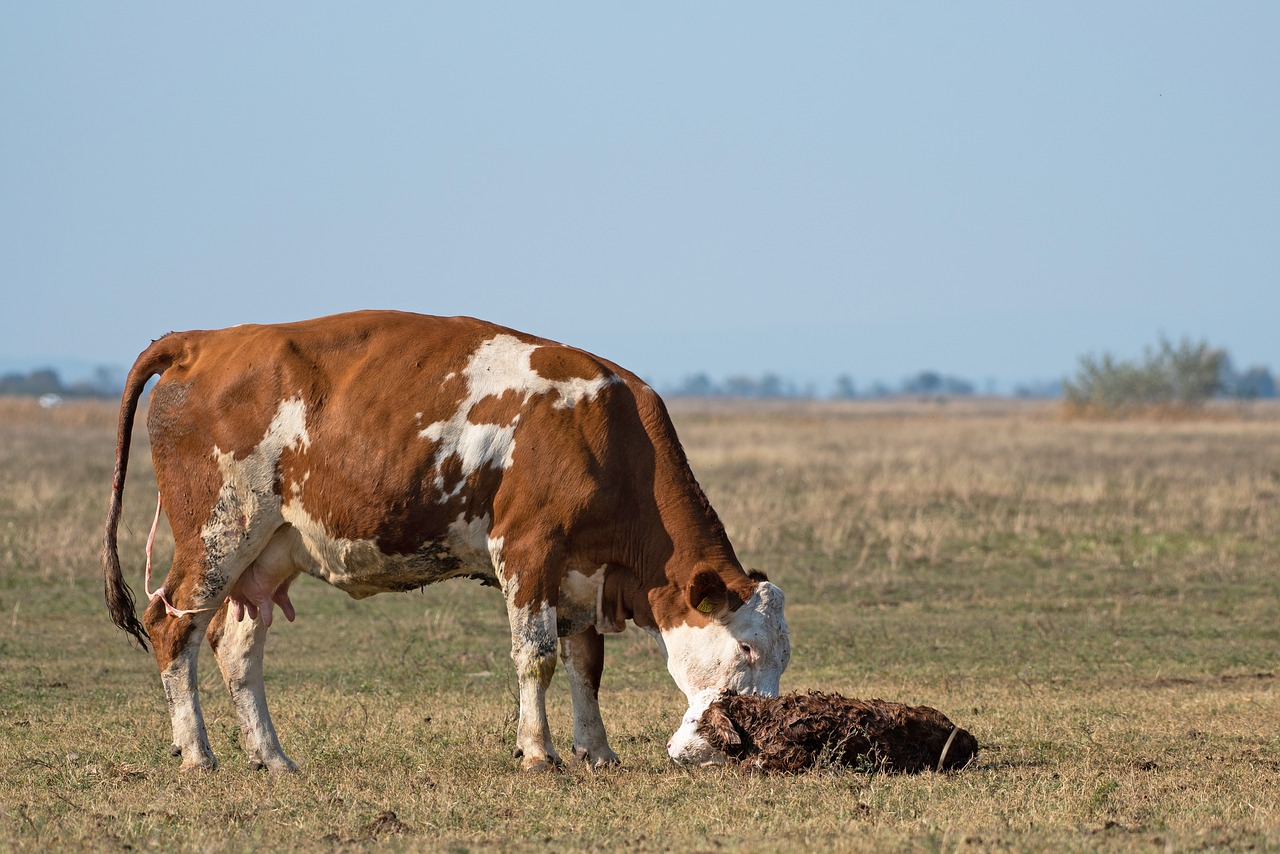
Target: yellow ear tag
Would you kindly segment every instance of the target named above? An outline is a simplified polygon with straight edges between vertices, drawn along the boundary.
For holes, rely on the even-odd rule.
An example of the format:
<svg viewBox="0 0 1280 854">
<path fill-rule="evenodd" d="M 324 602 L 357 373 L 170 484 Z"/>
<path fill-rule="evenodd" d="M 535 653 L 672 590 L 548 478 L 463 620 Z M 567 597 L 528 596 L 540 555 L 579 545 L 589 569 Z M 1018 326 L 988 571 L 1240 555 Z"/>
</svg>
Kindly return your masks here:
<svg viewBox="0 0 1280 854">
<path fill-rule="evenodd" d="M 704 597 L 704 598 L 697 606 L 697 610 L 706 614 L 710 614 L 714 609 L 714 605 L 709 599 Z"/>
</svg>

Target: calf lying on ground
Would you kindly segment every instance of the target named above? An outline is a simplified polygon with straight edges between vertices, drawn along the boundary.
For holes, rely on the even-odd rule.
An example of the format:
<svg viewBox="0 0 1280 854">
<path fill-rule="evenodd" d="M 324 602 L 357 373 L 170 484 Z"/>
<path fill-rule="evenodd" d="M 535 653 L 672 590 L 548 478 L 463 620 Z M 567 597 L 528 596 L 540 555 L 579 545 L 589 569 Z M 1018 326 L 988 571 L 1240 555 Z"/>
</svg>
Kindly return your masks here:
<svg viewBox="0 0 1280 854">
<path fill-rule="evenodd" d="M 706 691 L 697 696 L 667 748 L 672 759 L 683 764 L 707 764 L 738 763 L 754 771 L 770 773 L 796 773 L 824 763 L 869 767 L 907 773 L 963 767 L 978 753 L 977 739 L 930 706 L 911 706 L 879 700 L 861 700 L 817 692 L 771 697 Z"/>
</svg>

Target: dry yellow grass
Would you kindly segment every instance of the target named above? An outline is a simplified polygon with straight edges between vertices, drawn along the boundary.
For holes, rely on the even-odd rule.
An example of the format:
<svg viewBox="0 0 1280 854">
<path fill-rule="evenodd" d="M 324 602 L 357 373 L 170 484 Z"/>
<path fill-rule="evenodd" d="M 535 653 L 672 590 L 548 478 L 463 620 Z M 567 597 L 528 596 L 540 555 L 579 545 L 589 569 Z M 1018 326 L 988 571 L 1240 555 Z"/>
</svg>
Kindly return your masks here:
<svg viewBox="0 0 1280 854">
<path fill-rule="evenodd" d="M 1044 404 L 814 404 L 797 407 L 678 403 L 675 416 L 693 465 L 747 563 L 766 569 L 787 591 L 795 654 L 783 689 L 815 688 L 934 705 L 974 732 L 986 750 L 962 773 L 905 778 L 833 772 L 778 779 L 671 767 L 662 748 L 683 707 L 652 642 L 633 631 L 609 641 L 602 707 L 625 768 L 595 774 L 575 764 L 553 777 L 522 776 L 510 758 L 515 700 L 502 601 L 490 591 L 461 582 L 357 603 L 315 582 L 297 585 L 298 622 L 272 631 L 267 681 L 284 746 L 304 766 L 300 775 L 276 780 L 244 769 L 232 713 L 207 655 L 202 667 L 210 734 L 223 765 L 214 775 L 183 776 L 166 753 L 168 721 L 153 664 L 111 626 L 101 603 L 98 551 L 112 464 L 114 407 L 79 403 L 48 411 L 0 400 L 0 848 L 284 848 L 759 850 L 1223 849 L 1280 846 L 1280 695 L 1275 667 L 1280 645 L 1280 418 L 1262 408 L 1179 422 L 1065 421 Z M 138 432 L 121 544 L 136 589 L 154 494 L 142 431 Z M 550 703 L 559 744 L 568 741 L 568 693 L 559 674 Z"/>
</svg>

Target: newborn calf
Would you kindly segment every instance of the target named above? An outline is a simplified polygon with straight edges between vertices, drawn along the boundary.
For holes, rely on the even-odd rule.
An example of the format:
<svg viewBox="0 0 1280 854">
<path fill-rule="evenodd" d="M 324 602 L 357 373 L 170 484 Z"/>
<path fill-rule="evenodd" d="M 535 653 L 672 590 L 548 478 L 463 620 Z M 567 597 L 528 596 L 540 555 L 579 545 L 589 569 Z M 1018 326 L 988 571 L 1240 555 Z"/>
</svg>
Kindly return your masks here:
<svg viewBox="0 0 1280 854">
<path fill-rule="evenodd" d="M 759 772 L 796 773 L 823 763 L 870 767 L 906 773 L 964 767 L 978 752 L 977 740 L 932 707 L 907 705 L 879 700 L 860 700 L 818 692 L 772 697 L 705 692 L 698 694 L 667 748 L 672 759 L 683 764 L 720 764 L 729 761 Z"/>
</svg>

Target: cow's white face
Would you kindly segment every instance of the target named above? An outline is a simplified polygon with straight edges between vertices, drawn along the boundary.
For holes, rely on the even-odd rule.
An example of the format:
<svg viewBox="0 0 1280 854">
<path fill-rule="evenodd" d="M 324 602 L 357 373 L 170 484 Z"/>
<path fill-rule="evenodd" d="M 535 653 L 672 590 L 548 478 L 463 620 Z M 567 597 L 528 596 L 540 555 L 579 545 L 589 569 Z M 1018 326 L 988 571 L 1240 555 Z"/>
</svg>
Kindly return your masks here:
<svg viewBox="0 0 1280 854">
<path fill-rule="evenodd" d="M 689 708 L 682 720 L 679 728 L 668 741 L 667 750 L 670 759 L 682 764 L 715 765 L 727 762 L 725 754 L 713 747 L 700 731 L 700 721 L 709 706 L 722 695 L 718 690 L 713 689 L 697 693 L 691 700 Z"/>
<path fill-rule="evenodd" d="M 661 632 L 661 642 L 666 654 L 668 669 L 677 685 L 691 702 L 695 696 L 708 689 L 775 695 L 779 692 L 780 677 L 791 659 L 788 629 L 783 612 L 783 595 L 780 589 L 768 581 L 759 583 L 750 599 L 740 608 L 702 626 L 681 625 Z"/>
</svg>

